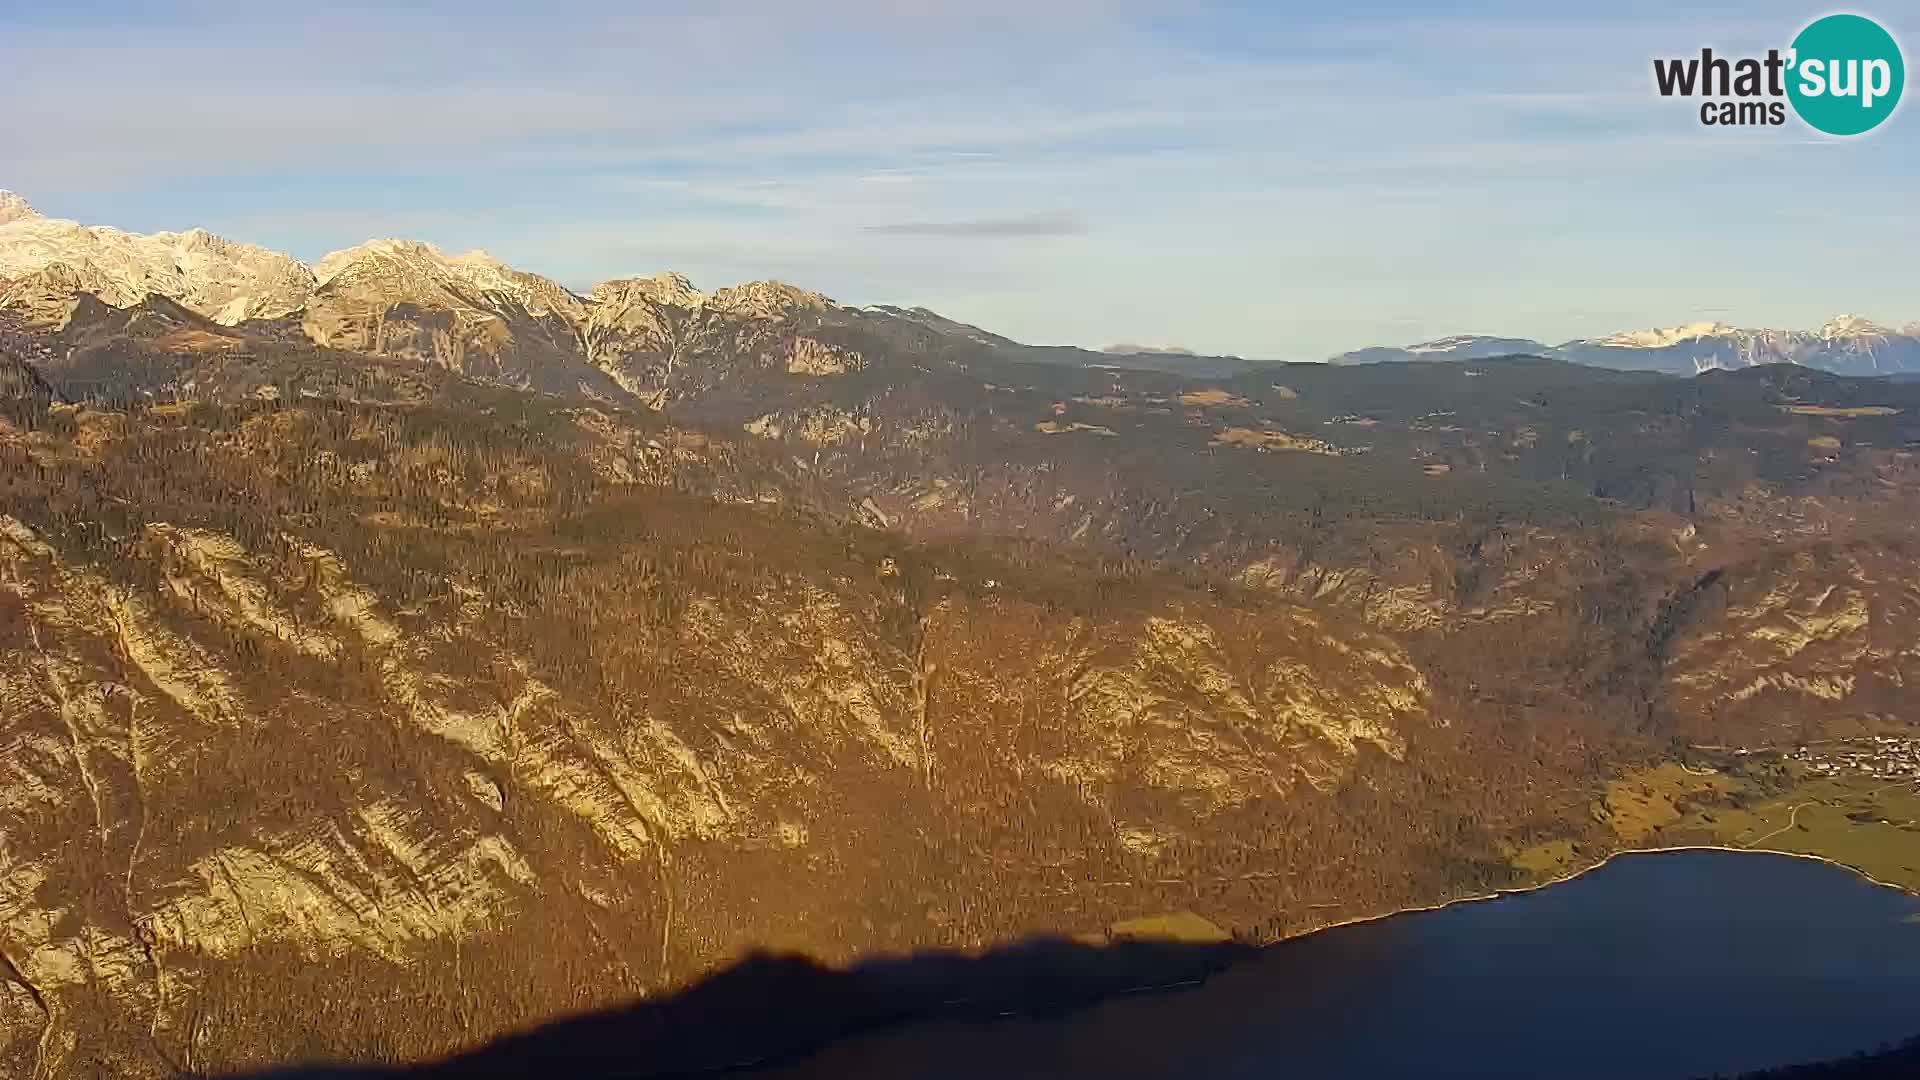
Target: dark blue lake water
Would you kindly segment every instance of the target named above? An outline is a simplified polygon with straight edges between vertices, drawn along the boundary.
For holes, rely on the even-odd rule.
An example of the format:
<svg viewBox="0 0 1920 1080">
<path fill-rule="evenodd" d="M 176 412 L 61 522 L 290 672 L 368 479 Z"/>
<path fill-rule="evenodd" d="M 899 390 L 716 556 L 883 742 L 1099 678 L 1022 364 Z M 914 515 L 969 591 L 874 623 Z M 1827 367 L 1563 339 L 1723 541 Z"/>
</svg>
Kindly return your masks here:
<svg viewBox="0 0 1920 1080">
<path fill-rule="evenodd" d="M 784 1073 L 793 1076 L 1034 1077 L 1428 1077 L 1683 1078 L 1841 1056 L 1920 1033 L 1920 899 L 1867 882 L 1846 870 L 1813 861 L 1754 853 L 1687 851 L 1623 856 L 1594 872 L 1544 890 L 1344 927 L 1287 942 L 1191 991 L 1128 997 L 1057 1019 L 926 1023 L 844 1043 Z"/>
</svg>

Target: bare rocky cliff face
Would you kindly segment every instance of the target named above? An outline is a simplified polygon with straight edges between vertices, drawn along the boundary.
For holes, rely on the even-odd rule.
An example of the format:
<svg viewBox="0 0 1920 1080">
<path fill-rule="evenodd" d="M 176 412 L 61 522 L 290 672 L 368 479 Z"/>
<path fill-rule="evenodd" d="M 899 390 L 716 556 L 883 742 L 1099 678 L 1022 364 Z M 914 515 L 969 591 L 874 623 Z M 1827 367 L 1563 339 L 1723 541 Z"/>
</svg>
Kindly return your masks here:
<svg viewBox="0 0 1920 1080">
<path fill-rule="evenodd" d="M 310 527 L 251 518 L 234 531 L 169 520 L 149 501 L 137 526 L 85 521 L 43 492 L 40 524 L 0 517 L 0 739 L 8 775 L 0 927 L 8 967 L 5 1057 L 25 1075 L 144 1074 L 260 1063 L 300 1052 L 325 1002 L 302 1000 L 297 1024 L 258 983 L 292 966 L 375 965 L 329 995 L 398 1009 L 427 961 L 474 964 L 470 1027 L 399 1024 L 396 1052 L 442 1051 L 473 1031 L 664 985 L 757 943 L 794 942 L 833 957 L 930 941 L 988 942 L 1052 919 L 1098 927 L 1187 866 L 1219 873 L 1210 825 L 1279 798 L 1329 799 L 1360 767 L 1398 769 L 1444 720 L 1404 647 L 1364 628 L 1285 602 L 1224 605 L 1186 589 L 1137 584 L 1117 603 L 1036 596 L 1087 571 L 947 564 L 882 540 L 834 535 L 634 493 L 583 518 L 552 516 L 558 474 L 538 457 L 502 460 L 499 490 L 482 495 L 433 464 L 437 436 L 409 439 L 376 414 L 348 422 L 337 449 L 319 449 L 301 413 L 265 412 L 200 436 L 128 429 L 106 414 L 9 443 L 10 468 L 34 462 L 57 473 L 157 453 L 170 471 L 215 470 L 165 486 L 205 491 L 239 444 L 301 450 L 289 467 L 327 507 Z M 397 474 L 451 503 L 493 503 L 493 553 L 476 559 L 448 532 L 406 558 L 382 561 Z M 533 945 L 567 964 L 534 976 L 542 991 L 478 974 Z M 372 528 L 346 553 L 319 541 Z M 1279 869 L 1269 854 L 1245 856 L 1250 875 Z M 204 520 L 217 494 L 181 515 Z"/>
<path fill-rule="evenodd" d="M 318 1058 L 406 1060 L 445 1053 L 493 1033 L 676 985 L 756 944 L 800 948 L 823 958 L 1100 929 L 1138 915 L 1191 910 L 1251 940 L 1524 881 L 1506 853 L 1551 838 L 1607 849 L 1591 805 L 1609 776 L 1688 741 L 1773 742 L 1913 722 L 1902 696 L 1920 671 L 1913 515 L 1920 509 L 1920 388 L 1772 367 L 1687 381 L 1501 358 L 1407 367 L 1280 365 L 1206 377 L 1033 362 L 1012 343 L 920 311 L 850 308 L 776 282 L 703 293 L 673 274 L 608 282 L 581 296 L 482 256 L 381 241 L 324 260 L 294 309 L 229 321 L 190 290 L 127 296 L 65 261 L 12 276 L 0 303 L 0 1074 L 161 1076 Z M 32 216 L 0 201 L 0 237 Z"/>
<path fill-rule="evenodd" d="M 424 362 L 527 389 L 602 393 L 617 392 L 602 373 L 585 364 L 578 350 L 577 324 L 583 308 L 578 298 L 549 280 L 511 270 L 479 251 L 448 257 L 428 244 L 379 240 L 330 255 L 316 266 L 317 284 L 301 315 L 300 329 L 317 344 Z"/>
</svg>

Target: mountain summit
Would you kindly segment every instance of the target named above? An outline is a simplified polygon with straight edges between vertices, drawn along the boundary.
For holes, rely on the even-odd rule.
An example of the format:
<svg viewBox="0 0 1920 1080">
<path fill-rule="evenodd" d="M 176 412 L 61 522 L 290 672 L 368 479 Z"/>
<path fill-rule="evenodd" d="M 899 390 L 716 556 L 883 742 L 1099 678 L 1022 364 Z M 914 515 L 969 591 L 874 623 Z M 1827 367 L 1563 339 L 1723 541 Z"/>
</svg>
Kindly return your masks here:
<svg viewBox="0 0 1920 1080">
<path fill-rule="evenodd" d="M 12 191 L 0 189 L 0 224 L 40 217 L 39 213 L 22 197 Z"/>
<path fill-rule="evenodd" d="M 313 286 L 312 271 L 285 254 L 215 236 L 204 229 L 143 235 L 39 215 L 19 195 L 0 191 L 0 279 L 39 279 L 46 294 L 58 293 L 61 282 L 72 281 L 105 302 L 124 308 L 137 304 L 150 295 L 166 296 L 221 324 L 234 325 L 249 319 L 279 318 L 300 310 Z"/>
</svg>

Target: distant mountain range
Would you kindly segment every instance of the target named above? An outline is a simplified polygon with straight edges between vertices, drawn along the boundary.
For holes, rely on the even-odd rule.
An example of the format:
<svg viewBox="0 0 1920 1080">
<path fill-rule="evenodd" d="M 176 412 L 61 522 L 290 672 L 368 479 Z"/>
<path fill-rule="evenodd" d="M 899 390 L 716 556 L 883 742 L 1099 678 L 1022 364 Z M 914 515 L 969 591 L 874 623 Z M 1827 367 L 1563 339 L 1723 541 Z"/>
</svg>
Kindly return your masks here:
<svg viewBox="0 0 1920 1080">
<path fill-rule="evenodd" d="M 1886 375 L 1920 371 L 1920 323 L 1894 329 L 1854 315 L 1842 315 L 1813 330 L 1745 329 L 1711 321 L 1669 328 L 1627 331 L 1600 338 L 1574 340 L 1554 347 L 1530 339 L 1460 334 L 1404 347 L 1371 347 L 1333 356 L 1332 362 L 1342 364 L 1467 360 L 1514 354 L 1533 355 L 1622 370 L 1644 370 L 1685 375 L 1775 363 L 1793 363 L 1846 375 Z"/>
<path fill-rule="evenodd" d="M 141 234 L 42 216 L 14 192 L 0 191 L 0 306 L 43 326 L 64 327 L 84 296 L 124 310 L 159 296 L 223 327 L 273 327 L 323 345 L 434 362 L 470 374 L 537 389 L 588 389 L 604 395 L 652 399 L 663 393 L 681 351 L 719 320 L 796 336 L 799 324 L 830 312 L 834 320 L 883 321 L 984 347 L 1002 358 L 1083 367 L 1154 370 L 1200 376 L 1230 375 L 1259 365 L 1241 357 L 1200 355 L 1176 346 L 1110 345 L 1101 350 L 1025 344 L 920 307 L 845 307 L 818 293 L 779 282 L 759 281 L 704 293 L 673 272 L 602 282 L 581 295 L 547 278 L 515 269 L 482 251 L 447 255 L 426 242 L 378 239 L 328 255 L 311 266 L 274 251 L 195 230 Z M 1853 376 L 1920 372 L 1920 323 L 1895 329 L 1845 315 L 1815 330 L 1752 330 L 1706 322 L 1550 345 L 1524 338 L 1463 334 L 1403 347 L 1371 347 L 1332 357 L 1335 364 L 1472 360 L 1505 355 L 1534 355 L 1601 367 L 1680 374 L 1785 362 Z M 798 343 L 794 365 L 841 365 L 816 343 Z"/>
</svg>

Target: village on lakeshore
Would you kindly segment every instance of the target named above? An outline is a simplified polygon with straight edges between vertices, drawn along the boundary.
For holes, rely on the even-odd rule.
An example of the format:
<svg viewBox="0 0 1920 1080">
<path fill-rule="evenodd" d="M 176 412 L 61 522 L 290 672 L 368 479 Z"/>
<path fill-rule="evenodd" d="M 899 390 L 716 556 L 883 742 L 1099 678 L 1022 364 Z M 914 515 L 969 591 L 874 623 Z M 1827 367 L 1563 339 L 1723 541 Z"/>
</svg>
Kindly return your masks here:
<svg viewBox="0 0 1920 1080">
<path fill-rule="evenodd" d="M 1775 755 L 1799 765 L 1810 775 L 1822 777 L 1864 777 L 1892 782 L 1909 781 L 1920 783 L 1920 737 L 1880 735 L 1818 743 L 1797 744 L 1790 749 L 1735 748 L 1730 751 L 1736 757 Z"/>
</svg>

